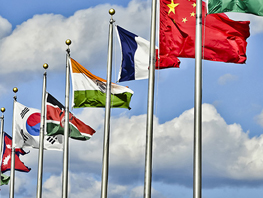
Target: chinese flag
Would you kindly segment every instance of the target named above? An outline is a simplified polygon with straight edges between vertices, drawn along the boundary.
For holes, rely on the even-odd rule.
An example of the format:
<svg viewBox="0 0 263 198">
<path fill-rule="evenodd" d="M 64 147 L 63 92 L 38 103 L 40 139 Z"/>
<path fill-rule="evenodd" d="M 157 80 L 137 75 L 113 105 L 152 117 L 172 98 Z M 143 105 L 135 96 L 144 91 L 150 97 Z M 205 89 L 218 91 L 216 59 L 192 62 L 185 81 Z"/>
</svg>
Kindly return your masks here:
<svg viewBox="0 0 263 198">
<path fill-rule="evenodd" d="M 211 14 L 207 15 L 206 4 L 202 1 L 202 55 L 203 59 L 214 61 L 218 61 L 236 63 L 245 63 L 246 59 L 246 47 L 247 43 L 246 40 L 249 36 L 249 21 L 234 21 L 230 19 L 224 14 Z M 196 0 L 160 0 L 160 37 L 159 52 L 161 57 L 178 57 L 195 58 L 195 38 L 196 16 Z"/>
</svg>

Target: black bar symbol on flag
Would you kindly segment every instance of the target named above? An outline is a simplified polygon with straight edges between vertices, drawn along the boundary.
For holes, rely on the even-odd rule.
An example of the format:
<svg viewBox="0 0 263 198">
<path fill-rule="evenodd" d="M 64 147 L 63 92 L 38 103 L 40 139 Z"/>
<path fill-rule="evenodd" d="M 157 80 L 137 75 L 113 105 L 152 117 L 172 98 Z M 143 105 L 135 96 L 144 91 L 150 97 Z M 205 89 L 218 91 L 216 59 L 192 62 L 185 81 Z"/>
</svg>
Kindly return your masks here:
<svg viewBox="0 0 263 198">
<path fill-rule="evenodd" d="M 27 107 L 25 107 L 20 114 L 22 118 L 23 119 L 26 113 L 29 112 L 29 108 Z"/>
</svg>

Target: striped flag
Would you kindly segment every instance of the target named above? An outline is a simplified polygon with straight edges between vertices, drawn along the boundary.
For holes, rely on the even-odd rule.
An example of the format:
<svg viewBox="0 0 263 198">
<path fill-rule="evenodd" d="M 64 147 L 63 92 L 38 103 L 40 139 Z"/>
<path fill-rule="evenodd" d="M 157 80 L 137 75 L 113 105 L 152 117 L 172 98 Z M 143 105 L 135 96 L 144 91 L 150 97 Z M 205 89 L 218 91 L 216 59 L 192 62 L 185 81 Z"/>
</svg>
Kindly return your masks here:
<svg viewBox="0 0 263 198">
<path fill-rule="evenodd" d="M 78 63 L 78 62 L 71 58 L 70 60 L 71 73 L 71 77 L 73 86 L 74 102 L 74 108 L 85 107 L 105 107 L 106 99 L 106 80 L 103 79 L 94 75 Z M 129 104 L 134 91 L 126 87 L 122 86 L 112 83 L 111 86 L 111 107 L 126 108 L 130 109 Z"/>
<path fill-rule="evenodd" d="M 47 93 L 46 112 L 46 126 L 48 135 L 53 135 L 64 134 L 64 125 L 65 121 L 64 117 L 65 113 L 65 108 L 58 100 L 54 98 L 51 94 Z M 75 117 L 72 113 L 69 114 L 70 132 L 70 137 L 74 139 L 81 140 L 88 140 L 95 132 L 95 130 L 91 128 L 91 127 L 87 125 L 79 119 Z"/>
<path fill-rule="evenodd" d="M 119 26 L 116 26 L 116 28 L 118 35 L 122 53 L 122 60 L 121 67 L 119 75 L 118 82 L 133 80 L 139 80 L 148 78 L 149 68 L 149 62 L 150 42 L 139 36 L 131 32 L 130 32 Z M 181 61 L 176 57 L 172 56 L 168 57 L 164 56 L 160 56 L 158 59 L 156 58 L 155 67 L 155 69 L 163 69 L 173 67 L 179 67 Z M 158 58 L 158 50 L 156 46 L 156 56 Z"/>
</svg>

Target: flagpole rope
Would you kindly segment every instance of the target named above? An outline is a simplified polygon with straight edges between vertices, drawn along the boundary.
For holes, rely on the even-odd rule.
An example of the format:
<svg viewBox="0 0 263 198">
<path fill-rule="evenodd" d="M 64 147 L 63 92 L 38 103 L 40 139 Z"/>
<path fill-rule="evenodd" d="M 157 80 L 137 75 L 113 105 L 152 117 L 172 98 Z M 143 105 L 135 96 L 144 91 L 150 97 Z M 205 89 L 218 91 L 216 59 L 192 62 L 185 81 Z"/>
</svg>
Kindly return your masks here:
<svg viewBox="0 0 263 198">
<path fill-rule="evenodd" d="M 205 42 L 206 30 L 206 21 L 207 13 L 204 17 L 204 32 L 202 38 L 203 38 L 202 45 L 202 59 L 204 60 L 205 47 L 203 46 L 205 46 Z M 202 74 L 203 72 L 203 66 L 202 68 Z M 202 79 L 202 84 L 203 82 L 203 77 Z"/>
<path fill-rule="evenodd" d="M 115 35 L 113 30 L 114 37 L 114 43 L 113 47 L 114 59 L 113 57 L 114 61 L 113 59 L 114 65 L 114 77 L 113 77 L 115 81 L 115 83 L 117 83 L 116 76 L 117 67 L 116 58 L 116 53 L 117 55 L 116 51 L 116 47 L 117 43 L 116 45 L 117 36 L 116 33 Z M 113 105 L 114 101 L 113 101 L 115 97 L 112 97 L 111 102 L 111 108 Z M 114 92 L 112 95 L 114 96 Z M 113 25 L 115 22 L 114 20 Z M 113 29 L 115 29 L 114 27 Z"/>
<path fill-rule="evenodd" d="M 117 65 L 117 58 L 116 56 L 117 52 L 116 54 L 117 48 L 116 47 L 117 43 L 117 39 L 118 39 L 116 34 L 114 34 L 114 50 L 113 49 L 114 55 L 114 70 L 115 70 L 114 74 L 115 72 L 114 76 L 115 82 L 116 84 L 118 79 L 116 80 Z M 114 31 L 112 32 L 114 33 Z"/>
<path fill-rule="evenodd" d="M 157 12 L 157 22 L 156 27 L 158 28 L 156 28 L 158 32 L 156 35 L 157 35 L 158 51 L 157 57 L 155 58 L 157 58 L 158 66 L 157 76 L 156 91 L 157 95 L 156 93 L 155 107 L 155 111 L 153 112 L 157 112 L 155 114 L 157 117 L 158 113 L 158 99 L 160 98 L 158 98 L 160 77 L 160 64 L 159 51 L 160 53 L 159 46 L 159 28 L 160 14 L 161 13 Z M 158 0 L 157 3 L 157 10 L 160 10 L 160 5 Z"/>
</svg>

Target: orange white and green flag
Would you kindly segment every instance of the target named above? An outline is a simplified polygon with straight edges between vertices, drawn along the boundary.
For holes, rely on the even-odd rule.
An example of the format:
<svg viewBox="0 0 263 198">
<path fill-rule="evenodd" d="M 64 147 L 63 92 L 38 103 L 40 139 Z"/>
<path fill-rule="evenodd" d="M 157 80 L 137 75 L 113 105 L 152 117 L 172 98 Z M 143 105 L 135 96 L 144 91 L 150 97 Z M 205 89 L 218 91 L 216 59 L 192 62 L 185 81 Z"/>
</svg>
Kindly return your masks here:
<svg viewBox="0 0 263 198">
<path fill-rule="evenodd" d="M 69 59 L 71 71 L 71 75 L 73 90 L 73 95 L 74 101 L 73 108 L 92 107 L 105 107 L 106 99 L 106 80 L 103 79 L 94 75 L 86 69 L 76 61 L 71 58 Z M 129 104 L 134 91 L 126 87 L 122 86 L 112 83 L 111 86 L 111 107 L 122 108 L 126 108 L 130 109 Z"/>
</svg>

